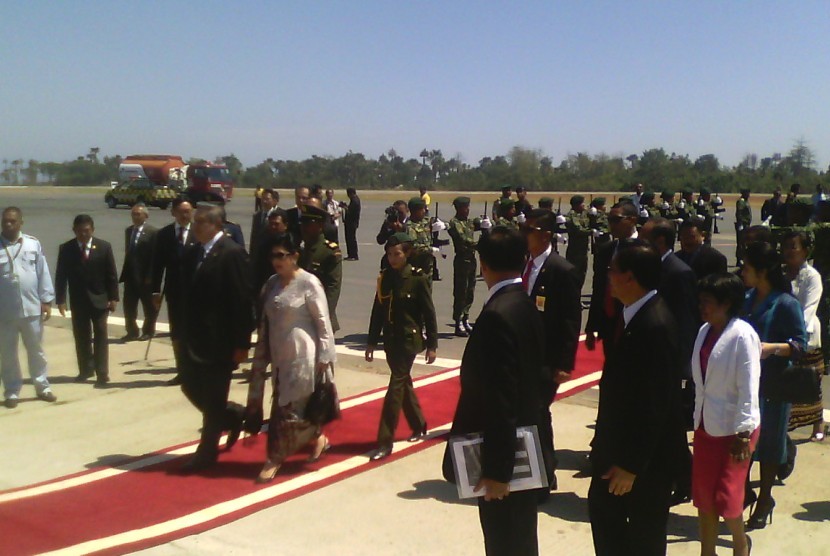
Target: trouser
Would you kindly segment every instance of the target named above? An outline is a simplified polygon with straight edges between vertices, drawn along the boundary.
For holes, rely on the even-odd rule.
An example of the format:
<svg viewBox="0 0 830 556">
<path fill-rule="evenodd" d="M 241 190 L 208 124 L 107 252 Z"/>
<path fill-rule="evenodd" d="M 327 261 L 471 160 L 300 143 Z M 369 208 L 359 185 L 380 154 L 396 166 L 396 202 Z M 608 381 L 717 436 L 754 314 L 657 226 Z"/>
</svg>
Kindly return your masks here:
<svg viewBox="0 0 830 556">
<path fill-rule="evenodd" d="M 391 372 L 390 381 L 384 401 L 378 433 L 378 445 L 382 447 L 388 447 L 392 445 L 399 418 L 399 414 L 402 410 L 409 426 L 414 433 L 426 429 L 426 423 L 422 413 L 420 405 L 414 390 L 410 373 L 416 354 L 410 354 L 400 350 L 386 350 L 387 363 Z"/>
<path fill-rule="evenodd" d="M 78 307 L 72 306 L 72 324 L 79 371 L 79 375 L 90 376 L 94 374 L 100 379 L 108 379 L 108 345 L 107 326 L 108 310 L 89 307 Z"/>
<path fill-rule="evenodd" d="M 587 272 L 588 262 L 587 251 L 587 247 L 586 245 L 584 253 L 574 254 L 570 252 L 566 252 L 566 259 L 577 268 L 580 278 L 579 285 L 580 293 L 584 284 Z"/>
<path fill-rule="evenodd" d="M 140 301 L 144 315 L 144 322 L 142 328 L 142 333 L 150 336 L 154 335 L 157 316 L 152 299 L 152 292 L 150 287 L 133 284 L 131 280 L 126 280 L 124 286 L 123 308 L 124 312 L 126 331 L 128 335 L 138 335 L 139 331 L 136 323 L 138 304 Z"/>
<path fill-rule="evenodd" d="M 453 320 L 457 321 L 467 317 L 474 299 L 475 286 L 476 280 L 476 262 L 474 257 L 471 259 L 455 257 L 453 264 L 454 275 L 453 276 Z"/>
<path fill-rule="evenodd" d="M 229 430 L 240 425 L 244 408 L 239 404 L 232 402 L 228 402 L 228 397 L 232 371 L 230 368 L 194 364 L 189 358 L 182 375 L 182 391 L 189 401 L 202 413 L 203 421 L 200 442 L 196 452 L 197 456 L 215 460 L 218 454 L 219 439 L 223 431 Z"/>
<path fill-rule="evenodd" d="M 51 389 L 47 378 L 47 363 L 42 346 L 43 324 L 40 316 L 0 321 L 0 375 L 4 388 L 4 398 L 18 398 L 22 385 L 22 375 L 18 355 L 19 337 L 22 339 L 28 358 L 28 370 L 36 391 L 39 395 Z"/>
<path fill-rule="evenodd" d="M 173 350 L 177 375 L 181 377 L 183 365 L 186 361 L 186 355 L 184 351 L 182 323 L 185 319 L 179 314 L 182 309 L 180 301 L 171 299 L 167 296 L 167 307 L 171 342 Z"/>
<path fill-rule="evenodd" d="M 647 472 L 637 476 L 632 491 L 622 496 L 615 495 L 608 492 L 609 480 L 600 478 L 609 469 L 594 465 L 594 472 L 588 494 L 588 507 L 596 556 L 661 556 L 666 554 L 667 540 L 667 522 L 669 511 L 672 481 L 670 475 L 665 473 L 655 476 Z"/>
<path fill-rule="evenodd" d="M 485 501 L 483 497 L 478 497 L 479 516 L 485 543 L 485 555 L 490 556 L 534 556 L 538 554 L 537 524 L 537 490 L 513 492 L 501 500 Z"/>
<path fill-rule="evenodd" d="M 358 245 L 356 236 L 357 230 L 357 225 L 346 222 L 345 225 L 345 239 L 347 250 L 347 257 L 357 259 L 358 257 Z"/>
</svg>

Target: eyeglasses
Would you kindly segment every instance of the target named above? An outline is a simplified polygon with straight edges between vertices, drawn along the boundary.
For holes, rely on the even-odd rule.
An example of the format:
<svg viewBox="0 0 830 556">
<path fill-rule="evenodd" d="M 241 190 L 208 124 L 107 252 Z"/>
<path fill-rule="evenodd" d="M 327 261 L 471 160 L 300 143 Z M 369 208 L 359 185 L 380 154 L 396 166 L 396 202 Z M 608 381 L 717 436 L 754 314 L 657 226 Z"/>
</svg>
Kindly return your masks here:
<svg viewBox="0 0 830 556">
<path fill-rule="evenodd" d="M 290 255 L 286 252 L 276 252 L 270 254 L 270 258 L 280 260 Z"/>
<path fill-rule="evenodd" d="M 626 217 L 621 215 L 611 215 L 607 217 L 607 218 L 609 222 L 619 222 L 623 220 L 628 217 Z"/>
</svg>

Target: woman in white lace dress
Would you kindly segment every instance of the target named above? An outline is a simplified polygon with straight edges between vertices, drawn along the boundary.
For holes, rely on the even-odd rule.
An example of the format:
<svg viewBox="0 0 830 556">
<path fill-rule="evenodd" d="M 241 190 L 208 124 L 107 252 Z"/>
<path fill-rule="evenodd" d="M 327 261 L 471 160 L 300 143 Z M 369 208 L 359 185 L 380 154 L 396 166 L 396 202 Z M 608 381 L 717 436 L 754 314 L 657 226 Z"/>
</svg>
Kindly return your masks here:
<svg viewBox="0 0 830 556">
<path fill-rule="evenodd" d="M 289 239 L 272 245 L 270 255 L 275 273 L 262 288 L 262 315 L 252 369 L 252 378 L 248 400 L 249 407 L 261 406 L 264 389 L 264 375 L 268 364 L 272 369 L 273 398 L 267 444 L 267 460 L 256 482 L 267 482 L 273 479 L 285 459 L 309 443 L 313 443 L 311 461 L 316 461 L 330 446 L 320 427 L 304 419 L 306 405 L 314 390 L 316 375 L 326 373 L 332 381 L 333 365 L 336 359 L 334 338 L 328 312 L 326 296 L 321 284 L 315 276 L 299 268 L 297 249 Z"/>
</svg>

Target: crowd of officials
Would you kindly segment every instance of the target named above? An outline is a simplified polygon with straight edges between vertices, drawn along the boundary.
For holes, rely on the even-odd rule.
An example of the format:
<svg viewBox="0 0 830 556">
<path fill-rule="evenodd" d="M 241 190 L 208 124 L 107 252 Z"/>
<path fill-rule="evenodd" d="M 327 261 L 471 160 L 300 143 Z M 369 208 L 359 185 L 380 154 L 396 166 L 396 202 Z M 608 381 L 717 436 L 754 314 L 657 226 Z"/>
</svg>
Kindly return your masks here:
<svg viewBox="0 0 830 556">
<path fill-rule="evenodd" d="M 726 257 L 710 244 L 724 203 L 709 191 L 652 194 L 640 186 L 608 207 L 605 199 L 574 195 L 565 214 L 546 197 L 534 209 L 522 188 L 504 188 L 491 213 L 471 218 L 469 197 L 454 199 L 455 216 L 447 222 L 429 214 L 429 192 L 387 208 L 376 241 L 385 247 L 368 325 L 366 361 L 382 342 L 391 375 L 380 418 L 374 461 L 390 456 L 400 411 L 412 430 L 411 443 L 426 437 L 429 429 L 410 377 L 416 355 L 425 351 L 427 364 L 435 361 L 438 342 L 432 291 L 445 230 L 453 247 L 453 315 L 455 336 L 468 338 L 461 366 L 461 391 L 451 434 L 483 433 L 480 517 L 488 554 L 536 554 L 536 504 L 557 488 L 554 431 L 550 409 L 559 385 L 571 379 L 581 331 L 588 350 L 603 349 L 604 362 L 596 427 L 588 464 L 592 478 L 588 501 L 596 554 L 665 554 L 669 507 L 691 501 L 699 509 L 701 554 L 714 555 L 720 517 L 728 524 L 736 554 L 748 554 L 752 544 L 745 531 L 772 523 L 774 481 L 792 472 L 794 449 L 787 432 L 799 426 L 812 426 L 811 441 L 825 440 L 820 380 L 826 366 L 830 264 L 830 205 L 820 187 L 808 202 L 795 185 L 783 202 L 779 191 L 763 205 L 760 224 L 753 226 L 748 190 L 743 190 L 735 208 L 737 272 L 728 273 Z M 158 230 L 148 224 L 146 206 L 134 205 L 124 236 L 125 257 L 119 274 L 110 243 L 95 237 L 92 217 L 82 214 L 73 219 L 74 238 L 60 246 L 54 287 L 38 240 L 22 232 L 23 211 L 12 206 L 3 210 L 0 264 L 0 350 L 5 407 L 16 408 L 23 382 L 16 346 L 22 337 L 37 397 L 51 403 L 57 399 L 48 382 L 41 335 L 54 303 L 63 316 L 69 303 L 78 364 L 77 383 L 95 377 L 96 388 L 109 383 L 106 317 L 116 309 L 121 281 L 127 342 L 152 339 L 160 305 L 166 302 L 177 375 L 171 380 L 204 416 L 197 453 L 180 470 L 190 474 L 216 465 L 223 432 L 229 450 L 244 430 L 259 431 L 269 368 L 272 396 L 266 462 L 256 481 L 272 481 L 285 458 L 308 446 L 312 462 L 331 448 L 320 421 L 310 417 L 310 403 L 321 384 L 334 382 L 336 313 L 343 273 L 337 228 L 344 226 L 349 260 L 358 260 L 356 233 L 360 220 L 360 198 L 349 188 L 349 204 L 335 201 L 332 191 L 297 186 L 293 208 L 281 209 L 276 190 L 258 189 L 247 251 L 239 226 L 227 220 L 223 207 L 176 201 L 172 207 L 173 222 Z M 548 487 L 540 491 L 511 492 L 516 426 L 536 425 Z M 231 372 L 248 358 L 253 330 L 258 330 L 246 406 L 228 400 Z M 489 289 L 481 314 L 470 323 L 476 281 L 480 274 Z M 814 378 L 797 394 L 782 386 L 785 376 L 796 371 Z M 753 460 L 760 465 L 760 490 L 750 489 L 749 472 Z M 589 300 L 582 297 L 591 252 L 593 269 Z M 443 466 L 446 479 L 456 481 L 448 453 Z M 144 311 L 143 327 L 137 327 L 138 304 Z M 693 431 L 693 458 L 687 432 Z"/>
</svg>

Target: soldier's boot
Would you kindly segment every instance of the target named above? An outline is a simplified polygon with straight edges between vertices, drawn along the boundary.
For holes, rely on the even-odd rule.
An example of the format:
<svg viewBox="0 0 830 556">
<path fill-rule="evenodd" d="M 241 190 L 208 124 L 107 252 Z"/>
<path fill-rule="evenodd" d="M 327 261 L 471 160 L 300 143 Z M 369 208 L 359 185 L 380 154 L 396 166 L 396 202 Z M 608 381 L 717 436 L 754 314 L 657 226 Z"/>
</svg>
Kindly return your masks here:
<svg viewBox="0 0 830 556">
<path fill-rule="evenodd" d="M 469 316 L 465 315 L 462 320 L 462 323 L 464 327 L 468 334 L 472 332 L 473 331 L 473 327 L 468 321 L 468 317 Z"/>
<path fill-rule="evenodd" d="M 463 324 L 461 320 L 456 320 L 455 326 L 455 330 L 454 335 L 458 337 L 468 337 L 469 334 L 466 328 Z"/>
</svg>

